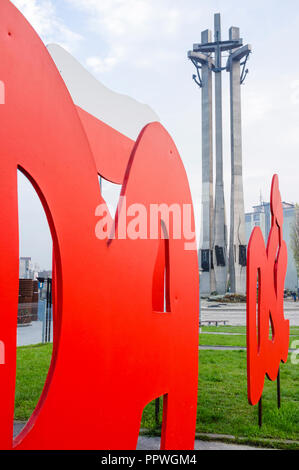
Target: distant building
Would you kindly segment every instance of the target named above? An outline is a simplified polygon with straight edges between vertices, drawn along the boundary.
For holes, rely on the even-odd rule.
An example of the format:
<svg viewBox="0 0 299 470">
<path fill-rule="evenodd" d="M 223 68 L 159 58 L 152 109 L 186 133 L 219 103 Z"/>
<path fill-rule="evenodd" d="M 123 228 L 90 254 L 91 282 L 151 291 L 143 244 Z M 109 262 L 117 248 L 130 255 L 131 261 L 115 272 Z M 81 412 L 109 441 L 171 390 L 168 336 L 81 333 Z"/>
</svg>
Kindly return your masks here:
<svg viewBox="0 0 299 470">
<path fill-rule="evenodd" d="M 37 264 L 33 264 L 31 258 L 32 257 L 21 257 L 19 261 L 19 278 L 22 279 L 29 279 L 36 280 L 38 276 L 39 267 Z"/>
<path fill-rule="evenodd" d="M 284 218 L 283 231 L 284 239 L 287 245 L 288 253 L 288 265 L 285 283 L 285 289 L 297 290 L 298 286 L 298 279 L 296 266 L 291 246 L 291 234 L 292 228 L 295 222 L 295 213 L 296 209 L 294 204 L 283 202 L 283 214 Z M 262 202 L 261 204 L 253 207 L 253 212 L 245 214 L 247 245 L 254 226 L 259 226 L 263 234 L 264 240 L 267 242 L 271 226 L 271 214 L 270 203 L 266 203 Z"/>
<path fill-rule="evenodd" d="M 19 278 L 22 279 L 30 279 L 30 274 L 32 262 L 31 264 L 31 258 L 29 257 L 21 257 L 19 263 Z"/>
<path fill-rule="evenodd" d="M 52 278 L 52 270 L 45 270 L 43 271 L 39 271 L 38 276 L 40 278 L 45 278 L 43 279 Z"/>
</svg>

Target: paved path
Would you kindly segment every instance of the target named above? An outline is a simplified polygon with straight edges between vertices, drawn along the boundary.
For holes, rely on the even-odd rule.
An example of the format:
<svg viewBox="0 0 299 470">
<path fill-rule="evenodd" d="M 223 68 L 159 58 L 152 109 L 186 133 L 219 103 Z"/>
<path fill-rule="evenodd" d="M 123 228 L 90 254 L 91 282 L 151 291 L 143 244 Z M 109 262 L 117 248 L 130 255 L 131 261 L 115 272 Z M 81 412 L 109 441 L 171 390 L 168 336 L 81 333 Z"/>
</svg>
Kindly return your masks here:
<svg viewBox="0 0 299 470">
<path fill-rule="evenodd" d="M 256 448 L 242 445 L 228 444 L 221 442 L 216 442 L 196 440 L 195 445 L 195 450 L 256 450 Z M 160 450 L 160 437 L 154 437 L 140 436 L 138 443 L 137 450 Z M 14 424 L 14 438 L 20 433 L 23 428 L 25 423 L 17 421 Z"/>
<path fill-rule="evenodd" d="M 17 346 L 26 346 L 34 344 L 38 344 L 42 342 L 42 322 L 40 321 L 36 321 L 31 323 L 32 324 L 28 326 L 18 327 L 17 330 Z M 51 338 L 53 338 L 53 329 L 51 326 Z"/>
<path fill-rule="evenodd" d="M 227 346 L 221 345 L 223 346 L 211 345 L 200 345 L 199 348 L 199 350 L 213 350 L 226 351 L 234 351 L 238 350 L 238 351 L 242 350 L 246 351 L 247 349 L 246 347 L 236 346 Z M 291 353 L 297 351 L 296 349 L 289 349 L 289 353 Z"/>
<path fill-rule="evenodd" d="M 196 440 L 195 443 L 195 450 L 262 450 L 261 448 L 257 448 L 243 445 L 229 444 L 221 442 L 206 441 Z M 160 450 L 160 438 L 156 437 L 150 437 L 140 436 L 138 443 L 137 450 Z"/>
<path fill-rule="evenodd" d="M 218 346 L 212 345 L 214 346 L 204 345 L 200 345 L 199 348 L 199 350 L 208 350 L 229 351 L 237 351 L 244 350 L 248 349 L 246 347 L 232 346 Z"/>
<path fill-rule="evenodd" d="M 214 332 L 208 331 L 202 331 L 201 334 L 210 335 L 219 335 L 236 336 L 246 336 L 246 333 L 235 333 L 229 332 L 217 331 L 219 332 L 213 331 Z M 288 336 L 293 337 L 297 337 L 299 336 L 299 332 L 298 330 L 298 334 L 291 334 Z"/>
<path fill-rule="evenodd" d="M 214 302 L 208 302 L 207 300 L 201 299 L 201 321 L 227 321 L 227 325 L 236 326 L 246 326 L 246 303 L 229 304 L 225 304 Z M 299 302 L 284 301 L 284 309 L 285 317 L 290 320 L 290 326 L 299 326 Z"/>
</svg>

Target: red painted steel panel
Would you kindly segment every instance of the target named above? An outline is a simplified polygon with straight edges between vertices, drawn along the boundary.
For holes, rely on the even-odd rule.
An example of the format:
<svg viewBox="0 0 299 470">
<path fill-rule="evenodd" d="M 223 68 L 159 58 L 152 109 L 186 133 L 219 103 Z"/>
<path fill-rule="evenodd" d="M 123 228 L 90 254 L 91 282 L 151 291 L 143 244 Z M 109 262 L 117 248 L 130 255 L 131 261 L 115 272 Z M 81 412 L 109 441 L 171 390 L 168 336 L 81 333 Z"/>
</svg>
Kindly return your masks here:
<svg viewBox="0 0 299 470">
<path fill-rule="evenodd" d="M 97 174 L 100 167 L 92 154 L 75 106 L 48 52 L 30 25 L 8 0 L 1 0 L 0 8 L 1 80 L 6 84 L 6 106 L 0 106 L 0 137 L 1 143 L 0 174 L 0 250 L 1 254 L 0 277 L 0 339 L 5 343 L 6 363 L 0 366 L 0 449 L 135 449 L 137 441 L 142 413 L 147 403 L 161 395 L 165 396 L 162 449 L 192 449 L 194 444 L 197 399 L 199 282 L 196 251 L 186 251 L 184 238 L 178 240 L 169 235 L 169 298 L 171 313 L 154 313 L 152 285 L 161 240 L 98 240 L 95 235 L 95 208 L 105 202 L 101 197 Z M 13 426 L 16 361 L 16 339 L 18 296 L 18 230 L 17 171 L 19 167 L 30 180 L 42 202 L 52 234 L 55 261 L 54 306 L 54 351 L 48 376 L 40 401 L 25 429 L 13 443 Z M 121 193 L 127 197 L 127 204 L 143 203 L 147 209 L 153 203 L 193 204 L 185 171 L 173 141 L 161 125 L 155 123 L 147 126 L 141 133 L 130 156 Z M 101 155 L 110 155 L 111 138 L 101 142 Z M 124 167 L 118 173 L 108 166 L 106 178 L 119 179 Z"/>
<path fill-rule="evenodd" d="M 263 393 L 265 374 L 271 380 L 276 380 L 278 374 L 280 362 L 286 362 L 288 357 L 289 339 L 289 321 L 284 319 L 283 303 L 284 285 L 287 268 L 287 248 L 283 236 L 283 211 L 279 189 L 278 176 L 274 175 L 272 182 L 271 199 L 272 224 L 266 249 L 262 233 L 260 227 L 255 227 L 251 236 L 248 247 L 247 276 L 247 366 L 248 388 L 248 399 L 250 404 L 254 405 L 258 403 Z M 272 328 L 272 338 L 269 337 L 270 323 Z M 258 306 L 257 303 L 257 281 L 258 283 Z"/>
<path fill-rule="evenodd" d="M 135 142 L 106 124 L 77 106 L 77 110 L 85 131 L 90 144 L 91 149 L 95 159 L 98 172 L 101 176 L 115 184 L 122 184 L 124 180 L 126 170 L 130 156 L 134 146 Z"/>
</svg>

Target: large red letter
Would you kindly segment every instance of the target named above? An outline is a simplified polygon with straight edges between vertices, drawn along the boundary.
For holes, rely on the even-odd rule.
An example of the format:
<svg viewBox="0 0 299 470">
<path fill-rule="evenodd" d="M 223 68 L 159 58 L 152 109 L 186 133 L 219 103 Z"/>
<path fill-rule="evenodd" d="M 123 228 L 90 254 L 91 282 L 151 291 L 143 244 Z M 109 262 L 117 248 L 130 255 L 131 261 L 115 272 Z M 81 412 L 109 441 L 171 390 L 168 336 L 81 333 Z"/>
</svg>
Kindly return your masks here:
<svg viewBox="0 0 299 470">
<path fill-rule="evenodd" d="M 0 365 L 0 448 L 8 449 L 135 449 L 137 441 L 142 413 L 147 403 L 159 396 L 164 395 L 162 449 L 190 449 L 194 446 L 197 393 L 199 283 L 196 251 L 185 251 L 185 239 L 176 240 L 170 234 L 164 262 L 167 273 L 167 296 L 169 308 L 166 313 L 155 311 L 156 303 L 153 299 L 153 285 L 156 281 L 156 266 L 161 264 L 161 240 L 98 240 L 95 235 L 95 208 L 104 203 L 98 183 L 98 158 L 110 151 L 111 136 L 89 143 L 94 127 L 88 128 L 85 133 L 76 108 L 49 54 L 29 24 L 8 0 L 0 0 L 1 80 L 6 84 L 6 105 L 0 107 L 0 137 L 1 145 L 0 168 L 0 296 L 1 300 L 0 323 L 1 340 L 5 345 L 5 365 Z M 55 272 L 54 352 L 47 380 L 40 400 L 26 427 L 13 443 L 13 435 L 18 287 L 18 231 L 17 168 L 26 174 L 38 193 L 48 218 L 53 240 Z M 161 125 L 155 122 L 144 129 L 136 143 L 123 142 L 124 156 L 119 162 L 121 168 L 111 168 L 106 158 L 104 168 L 107 179 L 123 181 L 122 195 L 127 197 L 127 204 L 141 203 L 148 209 L 151 203 L 180 204 L 192 204 L 186 174 L 174 143 Z M 125 173 L 123 164 L 128 161 Z"/>
<path fill-rule="evenodd" d="M 279 189 L 277 174 L 272 180 L 271 201 L 272 224 L 266 250 L 262 232 L 258 226 L 254 229 L 249 242 L 248 249 L 247 280 L 247 362 L 248 384 L 248 401 L 254 406 L 261 398 L 264 384 L 265 374 L 272 380 L 276 379 L 281 361 L 286 362 L 288 357 L 289 337 L 289 321 L 284 319 L 283 304 L 284 283 L 287 267 L 287 249 L 282 230 L 283 224 L 283 211 Z M 258 284 L 258 325 L 256 320 L 257 290 Z M 272 331 L 272 338 L 269 338 L 270 323 Z"/>
</svg>

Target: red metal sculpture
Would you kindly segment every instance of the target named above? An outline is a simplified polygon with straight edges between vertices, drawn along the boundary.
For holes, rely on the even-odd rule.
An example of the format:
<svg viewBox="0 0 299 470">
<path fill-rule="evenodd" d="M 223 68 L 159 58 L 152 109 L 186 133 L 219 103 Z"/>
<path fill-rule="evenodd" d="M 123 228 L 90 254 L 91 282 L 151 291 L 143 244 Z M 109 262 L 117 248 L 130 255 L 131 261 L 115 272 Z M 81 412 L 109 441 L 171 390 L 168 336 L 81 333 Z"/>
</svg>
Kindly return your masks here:
<svg viewBox="0 0 299 470">
<path fill-rule="evenodd" d="M 279 371 L 280 361 L 286 362 L 288 357 L 289 339 L 289 321 L 284 319 L 283 304 L 284 284 L 287 267 L 287 248 L 283 236 L 283 211 L 277 175 L 274 175 L 272 182 L 271 199 L 272 224 L 266 249 L 262 233 L 260 227 L 255 227 L 251 236 L 248 247 L 247 278 L 247 363 L 248 385 L 248 399 L 251 405 L 257 404 L 262 396 L 265 374 L 272 380 L 276 380 Z M 257 286 L 258 288 L 258 307 L 257 304 Z M 270 324 L 272 332 L 272 337 L 270 337 Z"/>
<path fill-rule="evenodd" d="M 105 157 L 110 152 L 112 130 L 102 129 L 102 138 L 99 142 L 94 133 L 102 123 L 85 116 L 88 123 L 83 124 L 61 77 L 46 49 L 30 25 L 8 0 L 0 0 L 1 80 L 6 84 L 6 105 L 0 108 L 0 136 L 1 146 L 0 169 L 0 249 L 1 255 L 0 278 L 0 338 L 5 346 L 5 365 L 0 365 L 0 449 L 134 449 L 137 442 L 142 413 L 147 403 L 160 396 L 164 396 L 161 449 L 192 449 L 194 445 L 197 398 L 199 285 L 197 255 L 195 251 L 186 251 L 184 237 L 175 240 L 166 221 L 165 226 L 170 236 L 161 250 L 161 239 L 98 240 L 95 235 L 95 207 L 105 203 L 100 192 L 97 173 L 102 170 L 99 160 L 103 155 L 105 178 L 123 183 L 122 195 L 127 197 L 127 204 L 142 203 L 147 209 L 153 203 L 193 205 L 185 171 L 174 143 L 161 125 L 156 123 L 147 126 L 141 133 L 136 143 L 131 143 L 117 134 L 114 143 L 124 155 L 119 158 L 120 169 Z M 17 168 L 28 177 L 41 199 L 52 234 L 55 266 L 54 307 L 54 348 L 51 365 L 41 398 L 25 429 L 13 443 L 13 426 L 16 361 L 16 341 L 18 290 L 18 223 Z M 167 273 L 167 310 L 162 312 L 163 302 L 157 298 L 157 291 L 163 296 L 161 261 Z M 153 296 L 153 283 L 158 286 Z"/>
</svg>

